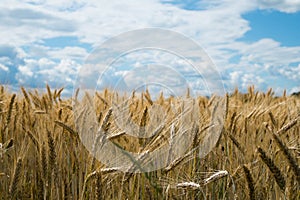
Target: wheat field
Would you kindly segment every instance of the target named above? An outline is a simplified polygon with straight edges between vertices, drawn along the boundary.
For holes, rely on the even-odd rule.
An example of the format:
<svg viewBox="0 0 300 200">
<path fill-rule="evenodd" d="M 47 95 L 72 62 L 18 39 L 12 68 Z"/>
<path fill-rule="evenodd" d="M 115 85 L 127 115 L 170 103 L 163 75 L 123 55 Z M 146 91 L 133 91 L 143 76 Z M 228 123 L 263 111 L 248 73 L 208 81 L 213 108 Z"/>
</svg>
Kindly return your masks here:
<svg viewBox="0 0 300 200">
<path fill-rule="evenodd" d="M 175 158 L 171 156 L 169 165 L 165 168 L 149 172 L 131 173 L 121 171 L 117 168 L 106 166 L 92 156 L 80 140 L 79 130 L 82 124 L 86 123 L 86 112 L 83 111 L 77 115 L 73 105 L 77 98 L 62 98 L 63 89 L 52 89 L 47 85 L 43 93 L 33 90 L 20 89 L 18 93 L 11 93 L 0 85 L 0 199 L 186 199 L 300 199 L 300 97 L 284 95 L 276 97 L 271 89 L 265 93 L 256 91 L 253 86 L 249 87 L 248 92 L 244 95 L 237 90 L 223 97 L 226 101 L 225 121 L 219 138 L 215 138 L 217 142 L 213 149 L 204 158 L 199 158 L 197 144 L 201 143 L 208 129 L 209 119 L 215 107 L 216 96 L 209 97 L 190 97 L 188 91 L 185 98 L 189 98 L 197 108 L 197 116 L 192 111 L 190 120 L 184 122 L 188 129 L 193 135 L 193 148 L 189 149 L 183 156 Z M 147 91 L 141 94 L 131 93 L 128 97 L 119 95 L 109 90 L 104 90 L 92 96 L 87 95 L 84 100 L 95 105 L 96 120 L 99 127 L 108 132 L 107 138 L 124 149 L 131 152 L 143 152 L 156 149 L 167 143 L 172 147 L 172 139 L 179 131 L 180 123 L 172 123 L 178 114 L 182 111 L 178 98 L 159 96 L 155 98 Z M 143 139 L 130 136 L 118 129 L 113 118 L 112 101 L 116 97 L 121 100 L 126 98 L 130 98 L 130 119 L 141 126 L 145 126 L 149 121 L 148 109 L 154 104 L 158 104 L 166 110 L 165 122 L 154 137 Z M 175 109 L 171 110 L 171 104 Z"/>
</svg>

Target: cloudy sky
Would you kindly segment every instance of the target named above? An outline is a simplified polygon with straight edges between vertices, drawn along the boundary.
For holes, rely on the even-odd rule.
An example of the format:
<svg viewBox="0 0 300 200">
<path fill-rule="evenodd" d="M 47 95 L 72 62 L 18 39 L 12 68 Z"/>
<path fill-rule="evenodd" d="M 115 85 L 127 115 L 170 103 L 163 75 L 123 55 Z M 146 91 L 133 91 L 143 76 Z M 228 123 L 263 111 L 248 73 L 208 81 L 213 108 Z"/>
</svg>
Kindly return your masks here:
<svg viewBox="0 0 300 200">
<path fill-rule="evenodd" d="M 167 29 L 184 35 L 199 44 L 211 59 L 220 75 L 227 91 L 231 91 L 236 87 L 245 91 L 249 85 L 255 85 L 257 89 L 264 91 L 271 87 L 279 94 L 285 89 L 290 93 L 300 90 L 300 0 L 238 0 L 185 0 L 122 0 L 116 1 L 94 0 L 0 0 L 0 83 L 16 88 L 23 86 L 30 88 L 44 87 L 47 82 L 53 87 L 65 87 L 71 90 L 79 73 L 85 72 L 83 68 L 90 54 L 108 39 L 126 32 L 149 27 Z M 159 54 L 151 52 L 140 51 L 138 56 L 134 54 L 124 56 L 122 64 L 122 59 L 118 59 L 114 66 L 110 66 L 109 76 L 98 82 L 109 85 L 114 84 L 125 85 L 138 76 L 142 77 L 149 73 L 144 70 L 136 70 L 142 67 L 155 71 L 152 76 L 171 73 L 165 68 L 159 67 L 161 59 L 166 61 L 177 73 L 173 78 L 178 76 L 178 84 L 187 77 L 179 73 L 189 67 L 182 60 L 163 53 Z M 196 75 L 189 79 L 189 86 L 196 89 L 200 82 Z M 152 60 L 156 58 L 156 65 L 150 65 L 144 60 Z"/>
</svg>

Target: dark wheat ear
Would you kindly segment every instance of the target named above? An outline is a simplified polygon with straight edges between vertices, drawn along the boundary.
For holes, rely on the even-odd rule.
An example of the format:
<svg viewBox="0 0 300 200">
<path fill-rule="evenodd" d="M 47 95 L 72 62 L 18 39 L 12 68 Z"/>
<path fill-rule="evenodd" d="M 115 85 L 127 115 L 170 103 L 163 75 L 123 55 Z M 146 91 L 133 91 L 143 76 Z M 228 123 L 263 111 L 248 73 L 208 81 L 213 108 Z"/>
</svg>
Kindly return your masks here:
<svg viewBox="0 0 300 200">
<path fill-rule="evenodd" d="M 273 138 L 275 139 L 276 143 L 279 147 L 288 161 L 291 167 L 293 172 L 295 173 L 297 182 L 300 184 L 300 169 L 298 165 L 296 160 L 294 158 L 289 151 L 288 147 L 286 146 L 276 133 L 273 133 Z"/>
<path fill-rule="evenodd" d="M 245 174 L 248 186 L 249 192 L 249 194 L 250 200 L 255 200 L 255 188 L 253 178 L 250 171 L 246 165 L 243 165 L 243 169 Z"/>
<path fill-rule="evenodd" d="M 6 125 L 8 126 L 10 122 L 13 108 L 14 102 L 15 102 L 16 94 L 13 94 L 10 101 L 8 110 L 6 118 Z"/>
<path fill-rule="evenodd" d="M 52 135 L 51 137 L 51 133 L 48 129 L 47 133 L 48 141 L 48 147 L 49 151 L 48 158 L 48 180 L 51 180 L 52 176 L 52 172 L 54 171 L 55 172 L 54 174 L 56 178 L 56 160 L 57 156 L 55 155 L 57 155 L 55 149 L 55 145 Z"/>
<path fill-rule="evenodd" d="M 281 139 L 280 140 L 279 134 L 286 132 L 288 130 L 297 123 L 297 119 L 298 120 L 300 116 L 298 116 L 298 117 L 290 122 L 286 125 L 281 128 L 280 130 L 275 133 L 272 130 L 267 124 L 266 126 L 267 130 L 271 133 L 277 145 L 283 153 L 283 154 L 286 158 L 288 161 L 289 165 L 290 165 L 293 172 L 295 173 L 297 182 L 300 184 L 300 168 L 297 163 L 297 162 L 290 152 L 288 148 Z"/>
<path fill-rule="evenodd" d="M 275 164 L 272 159 L 268 157 L 265 151 L 260 147 L 258 147 L 257 150 L 259 153 L 259 155 L 262 160 L 268 167 L 272 173 L 276 181 L 276 182 L 280 188 L 283 192 L 285 191 L 286 183 L 285 179 L 282 173 L 278 167 Z"/>
<path fill-rule="evenodd" d="M 40 158 L 41 162 L 40 160 L 42 171 L 42 175 L 44 182 L 46 182 L 47 176 L 47 169 L 48 165 L 47 163 L 46 152 L 45 145 L 43 142 L 41 149 Z"/>
<path fill-rule="evenodd" d="M 12 200 L 16 196 L 18 187 L 20 181 L 21 175 L 22 162 L 22 158 L 20 156 L 17 161 L 17 163 L 13 174 L 12 179 L 9 190 Z"/>
<path fill-rule="evenodd" d="M 102 191 L 102 179 L 101 172 L 99 172 L 98 174 L 97 172 L 96 179 L 96 199 L 100 200 L 101 198 L 102 200 L 102 194 L 103 196 Z"/>
</svg>

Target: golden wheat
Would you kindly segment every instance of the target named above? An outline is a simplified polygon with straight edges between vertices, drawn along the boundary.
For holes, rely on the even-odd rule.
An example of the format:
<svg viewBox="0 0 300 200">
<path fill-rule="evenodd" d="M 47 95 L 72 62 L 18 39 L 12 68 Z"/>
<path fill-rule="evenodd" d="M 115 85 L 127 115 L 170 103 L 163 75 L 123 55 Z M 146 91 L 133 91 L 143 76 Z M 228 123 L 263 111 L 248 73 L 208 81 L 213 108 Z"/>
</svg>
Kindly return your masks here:
<svg viewBox="0 0 300 200">
<path fill-rule="evenodd" d="M 213 125 L 210 121 L 212 116 L 216 114 L 218 96 L 194 98 L 188 90 L 186 97 L 164 97 L 161 92 L 157 99 L 153 98 L 148 90 L 139 94 L 134 90 L 129 98 L 107 89 L 95 92 L 95 96 L 85 93 L 82 99 L 78 99 L 80 90 L 76 90 L 74 98 L 63 98 L 64 88 L 54 89 L 47 85 L 44 93 L 40 93 L 36 90 L 27 90 L 21 86 L 20 94 L 12 94 L 0 85 L 0 199 L 143 199 L 266 199 L 283 198 L 298 199 L 300 190 L 299 149 L 300 139 L 299 114 L 300 98 L 287 96 L 286 91 L 282 97 L 275 97 L 272 89 L 265 93 L 255 91 L 252 85 L 246 94 L 241 93 L 236 89 L 234 93 L 224 95 L 224 121 L 222 133 L 216 145 L 208 155 L 201 159 L 197 157 L 202 150 L 197 147 L 203 145 L 205 136 Z M 123 167 L 107 166 L 93 156 L 80 141 L 80 134 L 89 134 L 88 128 L 94 111 L 95 117 L 95 138 L 92 149 L 99 152 L 105 139 L 128 151 L 141 154 L 122 173 Z M 142 134 L 146 133 L 152 137 L 140 139 L 129 135 L 116 123 L 117 113 L 113 112 L 114 104 L 128 102 L 129 113 L 124 120 L 130 121 L 143 128 L 137 129 Z M 168 166 L 152 172 L 144 173 L 141 167 L 149 162 L 149 154 L 164 147 L 164 161 Z M 151 121 L 150 105 L 160 105 L 166 117 L 163 122 L 155 124 L 151 134 L 146 132 Z M 185 135 L 191 139 L 191 146 L 179 156 L 177 152 Z M 183 98 L 188 98 L 190 103 L 182 102 Z M 186 108 L 197 108 L 190 112 Z M 119 159 L 113 156 L 107 159 Z M 182 116 L 186 116 L 186 120 L 182 120 Z"/>
</svg>

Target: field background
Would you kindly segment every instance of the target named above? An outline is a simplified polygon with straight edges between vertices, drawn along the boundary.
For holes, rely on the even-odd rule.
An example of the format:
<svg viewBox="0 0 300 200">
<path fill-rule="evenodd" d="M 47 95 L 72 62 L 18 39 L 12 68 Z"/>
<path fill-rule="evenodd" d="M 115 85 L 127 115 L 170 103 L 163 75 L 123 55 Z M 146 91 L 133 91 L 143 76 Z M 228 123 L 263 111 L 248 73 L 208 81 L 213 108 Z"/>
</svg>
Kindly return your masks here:
<svg viewBox="0 0 300 200">
<path fill-rule="evenodd" d="M 81 143 L 74 122 L 83 123 L 82 119 L 74 119 L 74 113 L 71 98 L 61 98 L 62 89 L 51 89 L 47 86 L 43 94 L 33 90 L 27 92 L 23 87 L 18 94 L 8 93 L 5 88 L 0 85 L 0 199 L 157 199 L 300 199 L 300 170 L 299 166 L 300 146 L 300 98 L 296 96 L 288 96 L 284 93 L 279 97 L 275 97 L 271 89 L 265 93 L 255 91 L 253 87 L 249 87 L 247 94 L 242 94 L 237 89 L 234 93 L 226 95 L 227 103 L 226 117 L 223 131 L 216 147 L 203 159 L 197 158 L 197 152 L 189 152 L 184 157 L 174 160 L 168 168 L 152 172 L 134 174 L 124 173 L 112 168 L 108 168 L 93 158 Z M 113 133 L 107 137 L 127 150 L 138 152 L 146 148 L 158 148 L 161 144 L 171 141 L 171 132 L 176 133 L 176 124 L 174 130 L 168 123 L 160 132 L 161 140 L 146 140 L 138 139 L 121 134 L 115 127 L 110 111 L 112 99 L 116 94 L 106 90 L 96 94 L 94 98 L 87 97 L 95 103 L 99 126 Z M 161 95 L 155 101 L 147 91 L 141 95 L 131 94 L 133 104 L 131 111 L 133 120 L 142 125 L 147 123 L 147 107 L 154 103 L 158 103 L 168 110 L 171 104 L 176 106 L 177 99 L 173 97 L 167 98 Z M 200 116 L 199 122 L 190 121 L 191 131 L 195 132 L 196 142 L 201 142 L 201 135 L 205 134 L 207 127 L 207 122 L 211 114 L 216 96 L 211 98 L 203 97 L 194 98 L 195 105 L 199 106 Z M 167 121 L 176 117 L 174 113 L 168 112 Z"/>
</svg>

